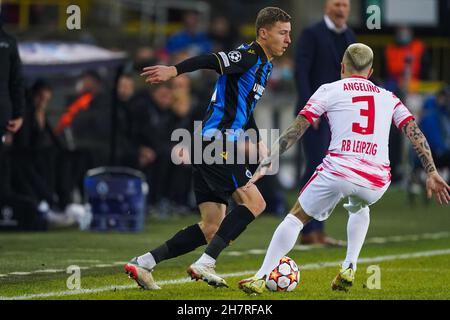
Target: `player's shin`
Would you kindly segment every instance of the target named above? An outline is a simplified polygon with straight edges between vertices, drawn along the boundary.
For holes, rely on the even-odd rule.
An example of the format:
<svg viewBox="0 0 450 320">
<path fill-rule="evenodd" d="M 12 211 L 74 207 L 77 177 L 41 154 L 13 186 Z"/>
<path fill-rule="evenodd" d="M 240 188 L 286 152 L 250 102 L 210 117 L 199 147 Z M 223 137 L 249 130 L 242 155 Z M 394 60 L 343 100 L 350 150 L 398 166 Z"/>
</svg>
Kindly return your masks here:
<svg viewBox="0 0 450 320">
<path fill-rule="evenodd" d="M 262 278 L 268 275 L 278 264 L 280 259 L 293 249 L 300 232 L 303 228 L 303 224 L 296 216 L 292 214 L 288 214 L 285 218 L 279 225 L 275 231 L 273 235 L 272 239 L 270 243 L 262 266 L 255 276 L 258 278 Z"/>
<path fill-rule="evenodd" d="M 140 265 L 142 260 L 145 268 L 152 269 L 157 264 L 162 261 L 165 260 L 183 255 L 194 250 L 200 246 L 205 245 L 207 242 L 203 233 L 198 224 L 194 224 L 183 229 L 178 232 L 170 239 L 160 246 L 156 248 L 149 253 L 139 257 L 138 262 Z"/>
<path fill-rule="evenodd" d="M 206 249 L 204 255 L 196 262 L 203 263 L 210 263 L 215 261 L 223 250 L 230 245 L 231 241 L 234 241 L 246 228 L 255 218 L 251 211 L 246 207 L 240 205 L 235 208 L 225 217 L 218 230 Z"/>
<path fill-rule="evenodd" d="M 344 270 L 350 267 L 351 264 L 353 270 L 356 271 L 357 261 L 365 239 L 368 229 L 370 222 L 370 211 L 368 206 L 362 208 L 358 211 L 354 213 L 349 212 L 349 217 L 347 227 L 347 254 L 344 262 L 342 266 Z"/>
</svg>

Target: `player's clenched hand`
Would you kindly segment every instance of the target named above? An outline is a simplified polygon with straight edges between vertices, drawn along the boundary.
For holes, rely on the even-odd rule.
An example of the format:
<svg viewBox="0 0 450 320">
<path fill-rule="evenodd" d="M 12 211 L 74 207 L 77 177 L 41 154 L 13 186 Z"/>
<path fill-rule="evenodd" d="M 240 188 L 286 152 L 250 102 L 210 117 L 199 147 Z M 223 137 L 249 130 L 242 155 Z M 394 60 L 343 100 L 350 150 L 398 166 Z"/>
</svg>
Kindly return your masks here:
<svg viewBox="0 0 450 320">
<path fill-rule="evenodd" d="M 433 193 L 436 194 L 436 197 L 438 201 L 441 205 L 444 203 L 448 204 L 450 200 L 450 194 L 449 196 L 450 187 L 444 180 L 436 171 L 428 176 L 426 182 L 427 196 L 429 199 L 431 198 Z"/>
<path fill-rule="evenodd" d="M 251 185 L 255 183 L 266 174 L 268 170 L 271 170 L 272 166 L 272 159 L 269 157 L 263 159 L 250 180 L 247 183 L 244 187 L 244 190 L 249 188 Z"/>
<path fill-rule="evenodd" d="M 143 68 L 144 73 L 141 73 L 141 76 L 145 77 L 145 82 L 152 84 L 155 84 L 169 80 L 177 76 L 177 70 L 174 66 L 170 66 L 156 65 L 157 66 L 152 66 Z"/>
</svg>

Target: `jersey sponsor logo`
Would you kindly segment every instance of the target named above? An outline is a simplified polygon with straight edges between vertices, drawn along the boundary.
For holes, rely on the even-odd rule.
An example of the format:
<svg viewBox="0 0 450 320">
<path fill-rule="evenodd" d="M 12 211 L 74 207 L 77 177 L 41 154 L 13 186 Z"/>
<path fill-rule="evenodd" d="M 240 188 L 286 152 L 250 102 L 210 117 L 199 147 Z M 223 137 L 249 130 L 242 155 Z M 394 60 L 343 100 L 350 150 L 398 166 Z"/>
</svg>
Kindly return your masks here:
<svg viewBox="0 0 450 320">
<path fill-rule="evenodd" d="M 368 142 L 357 140 L 344 139 L 343 141 L 342 139 L 341 150 L 343 152 L 350 152 L 364 154 L 375 156 L 377 155 L 378 146 L 376 143 Z"/>
<path fill-rule="evenodd" d="M 238 51 L 232 51 L 228 53 L 228 56 L 231 61 L 235 63 L 239 62 L 241 60 L 242 56 L 242 54 Z"/>
<path fill-rule="evenodd" d="M 0 48 L 9 48 L 9 46 L 10 46 L 8 42 L 0 42 Z"/>
<path fill-rule="evenodd" d="M 221 57 L 224 64 L 224 67 L 229 67 L 230 65 L 229 59 L 228 59 L 227 55 L 223 52 L 219 52 L 220 57 Z"/>
<path fill-rule="evenodd" d="M 246 168 L 246 173 L 245 174 L 247 178 L 251 179 L 252 177 L 252 173 L 247 169 Z"/>
<path fill-rule="evenodd" d="M 256 93 L 254 97 L 257 100 L 259 100 L 263 94 L 263 93 L 265 89 L 266 88 L 261 85 L 256 83 L 255 83 L 253 87 L 253 91 Z"/>
</svg>

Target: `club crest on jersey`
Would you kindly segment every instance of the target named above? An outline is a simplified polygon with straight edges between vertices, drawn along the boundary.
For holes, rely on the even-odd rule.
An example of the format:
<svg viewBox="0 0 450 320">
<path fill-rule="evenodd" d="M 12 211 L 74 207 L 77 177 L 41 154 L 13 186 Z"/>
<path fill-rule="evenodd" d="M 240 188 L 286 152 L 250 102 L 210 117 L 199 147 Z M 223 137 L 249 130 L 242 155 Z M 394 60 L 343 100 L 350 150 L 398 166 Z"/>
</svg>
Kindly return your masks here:
<svg viewBox="0 0 450 320">
<path fill-rule="evenodd" d="M 242 57 L 241 53 L 238 51 L 232 51 L 228 53 L 228 56 L 231 61 L 235 63 L 240 61 Z"/>
</svg>

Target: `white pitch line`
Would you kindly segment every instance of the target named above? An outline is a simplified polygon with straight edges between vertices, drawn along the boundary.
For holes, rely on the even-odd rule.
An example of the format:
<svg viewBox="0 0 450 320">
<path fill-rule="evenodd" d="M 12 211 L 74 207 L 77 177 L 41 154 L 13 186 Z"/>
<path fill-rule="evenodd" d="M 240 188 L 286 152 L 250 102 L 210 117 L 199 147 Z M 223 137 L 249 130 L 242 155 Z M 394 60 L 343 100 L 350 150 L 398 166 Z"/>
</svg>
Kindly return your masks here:
<svg viewBox="0 0 450 320">
<path fill-rule="evenodd" d="M 384 244 L 392 242 L 412 241 L 416 241 L 424 239 L 438 239 L 450 237 L 450 232 L 439 232 L 437 233 L 429 233 L 410 235 L 383 237 L 375 237 L 366 239 L 365 244 Z M 38 273 L 55 273 L 66 272 L 66 269 L 43 269 L 26 272 L 12 272 L 4 275 L 0 274 L 0 278 L 10 275 L 15 276 L 26 276 Z M 235 256 L 252 255 L 264 255 L 266 251 L 265 249 L 249 249 L 251 250 L 239 251 L 232 251 L 232 250 L 224 252 L 223 255 Z M 87 270 L 95 268 L 106 268 L 120 266 L 126 264 L 128 261 L 118 261 L 111 263 L 99 264 L 88 266 L 81 266 L 80 270 Z M 292 250 L 306 251 L 325 247 L 322 245 L 296 245 Z M 100 261 L 98 260 L 66 260 L 70 262 L 80 261 Z"/>
<path fill-rule="evenodd" d="M 51 292 L 35 294 L 29 294 L 18 296 L 0 296 L 0 300 L 22 300 L 40 298 L 58 297 L 82 294 L 91 294 L 109 291 L 125 290 L 135 288 L 137 288 L 136 285 L 118 285 L 116 286 L 110 286 L 88 289 L 71 290 L 55 292 Z M 382 262 L 396 260 L 400 260 L 424 257 L 428 257 L 442 255 L 446 255 L 450 254 L 450 248 L 448 249 L 434 250 L 395 255 L 380 256 L 368 258 L 363 258 L 359 259 L 358 263 L 363 264 L 377 262 Z M 339 267 L 342 261 L 333 261 L 331 262 L 313 263 L 300 265 L 300 270 L 307 270 L 320 269 L 330 267 Z M 193 281 L 189 278 L 180 278 L 180 279 L 160 281 L 156 283 L 161 286 L 165 285 L 180 284 L 187 283 Z M 256 270 L 245 271 L 223 274 L 219 275 L 224 278 L 229 277 L 235 277 L 249 275 L 256 273 Z"/>
<path fill-rule="evenodd" d="M 27 272 L 12 272 L 8 274 L 11 275 L 16 275 L 20 276 L 24 275 L 28 275 L 31 273 Z"/>
<path fill-rule="evenodd" d="M 103 261 L 99 260 L 85 259 L 84 259 L 70 259 L 65 261 L 68 261 L 66 262 L 77 263 L 99 263 Z"/>
<path fill-rule="evenodd" d="M 65 272 L 65 270 L 63 269 L 44 269 L 42 270 L 38 270 L 32 272 L 34 273 L 54 273 Z"/>
</svg>

